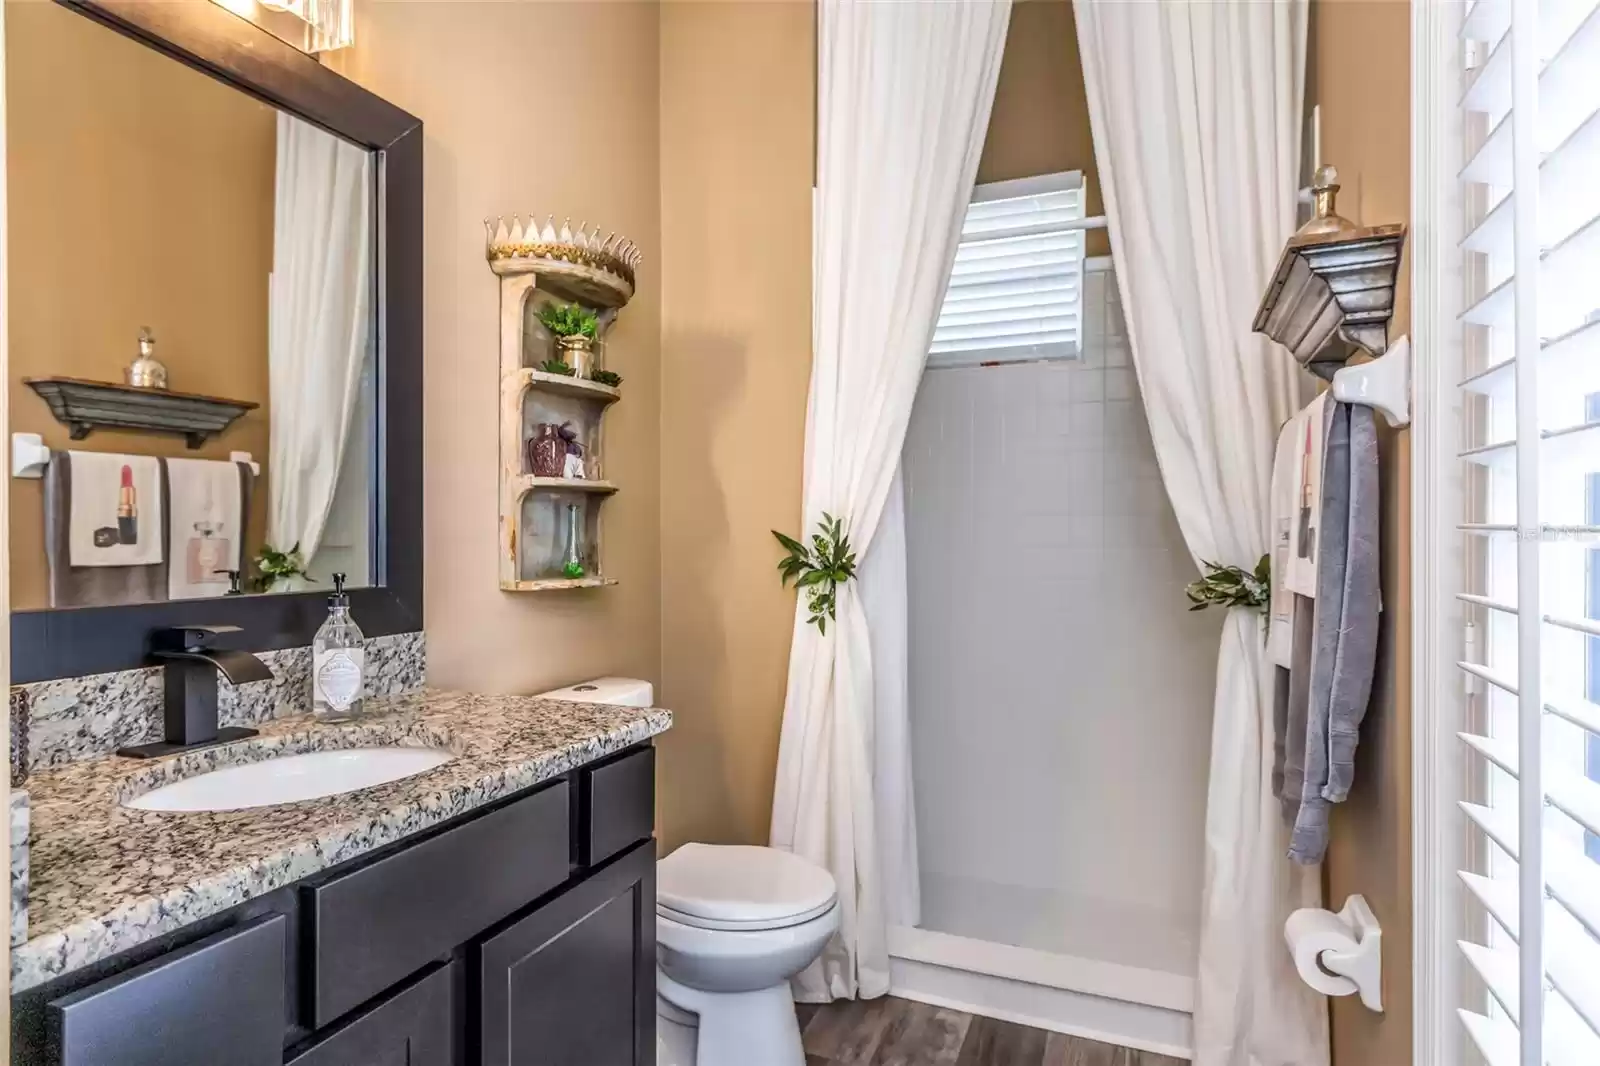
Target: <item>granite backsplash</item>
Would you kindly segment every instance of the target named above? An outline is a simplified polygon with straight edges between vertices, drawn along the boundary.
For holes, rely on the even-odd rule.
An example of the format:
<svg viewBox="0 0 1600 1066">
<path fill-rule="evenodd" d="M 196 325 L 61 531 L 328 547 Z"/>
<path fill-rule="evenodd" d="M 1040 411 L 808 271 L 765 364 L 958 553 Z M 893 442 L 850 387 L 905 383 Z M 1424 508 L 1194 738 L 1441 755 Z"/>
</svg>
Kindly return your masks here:
<svg viewBox="0 0 1600 1066">
<path fill-rule="evenodd" d="M 163 686 L 161 668 L 154 667 L 30 683 L 12 689 L 13 737 L 23 732 L 28 770 L 38 770 L 111 754 L 121 747 L 160 739 L 162 731 Z M 273 673 L 272 680 L 237 686 L 219 677 L 219 718 L 222 725 L 257 725 L 276 718 L 310 711 L 310 646 L 257 653 Z M 396 695 L 422 686 L 425 675 L 425 638 L 421 631 L 367 639 L 366 646 L 366 696 Z M 24 724 L 15 720 L 25 714 Z"/>
</svg>

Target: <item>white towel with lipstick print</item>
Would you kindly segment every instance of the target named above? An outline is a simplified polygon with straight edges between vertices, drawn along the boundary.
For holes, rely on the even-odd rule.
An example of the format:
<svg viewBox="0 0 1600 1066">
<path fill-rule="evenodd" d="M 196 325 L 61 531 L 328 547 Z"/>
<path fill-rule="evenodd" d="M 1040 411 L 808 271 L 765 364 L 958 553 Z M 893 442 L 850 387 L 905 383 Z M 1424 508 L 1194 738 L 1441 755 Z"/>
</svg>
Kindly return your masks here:
<svg viewBox="0 0 1600 1066">
<path fill-rule="evenodd" d="M 113 453 L 70 451 L 71 486 L 68 522 L 69 561 L 71 566 L 135 566 L 161 563 L 164 556 L 160 462 L 156 457 Z"/>
<path fill-rule="evenodd" d="M 1321 515 L 1321 487 L 1326 399 L 1325 391 L 1285 422 L 1280 432 L 1275 454 L 1270 495 L 1271 565 L 1271 594 L 1267 646 L 1268 659 L 1287 670 L 1291 666 L 1294 596 L 1315 598 L 1317 578 L 1317 544 Z"/>
</svg>

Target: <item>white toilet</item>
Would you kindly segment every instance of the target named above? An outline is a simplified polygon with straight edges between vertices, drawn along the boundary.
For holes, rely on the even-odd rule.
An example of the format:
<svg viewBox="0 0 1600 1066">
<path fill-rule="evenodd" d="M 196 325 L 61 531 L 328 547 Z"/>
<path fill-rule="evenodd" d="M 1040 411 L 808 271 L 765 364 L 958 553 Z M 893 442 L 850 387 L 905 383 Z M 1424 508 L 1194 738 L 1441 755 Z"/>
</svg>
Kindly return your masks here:
<svg viewBox="0 0 1600 1066">
<path fill-rule="evenodd" d="M 829 872 L 795 855 L 770 848 L 689 843 L 657 863 L 657 936 L 658 1066 L 806 1066 L 789 980 L 816 959 L 839 923 L 836 885 Z M 605 678 L 543 694 L 546 698 L 649 707 L 654 695 L 650 683 L 622 678 Z"/>
</svg>

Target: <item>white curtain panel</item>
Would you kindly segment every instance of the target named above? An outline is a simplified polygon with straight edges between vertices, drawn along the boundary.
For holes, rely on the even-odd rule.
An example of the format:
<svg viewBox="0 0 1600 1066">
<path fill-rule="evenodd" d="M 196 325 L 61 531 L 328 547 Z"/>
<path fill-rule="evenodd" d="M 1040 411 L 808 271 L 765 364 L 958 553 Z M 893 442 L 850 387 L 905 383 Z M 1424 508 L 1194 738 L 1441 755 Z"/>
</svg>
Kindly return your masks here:
<svg viewBox="0 0 1600 1066">
<path fill-rule="evenodd" d="M 890 490 L 976 172 L 1003 51 L 1011 0 L 974 0 L 962 3 L 882 3 L 865 0 L 825 0 L 819 6 L 818 177 L 812 370 L 804 463 L 803 532 L 809 536 L 824 511 L 843 518 L 863 565 L 872 565 L 874 541 Z M 875 677 L 868 625 L 858 589 L 846 585 L 837 601 L 837 620 L 822 635 L 808 623 L 803 597 L 796 610 L 772 821 L 771 842 L 827 867 L 838 882 L 842 927 L 819 961 L 796 979 L 796 995 L 808 1001 L 880 996 L 889 990 L 884 890 L 875 805 Z"/>
<path fill-rule="evenodd" d="M 910 733 L 907 547 L 903 479 L 897 466 L 870 553 L 859 563 L 859 595 L 871 643 L 874 698 L 874 756 L 872 768 L 877 831 L 883 874 L 885 916 L 888 926 L 914 927 L 921 922 L 920 868 L 916 830 Z"/>
<path fill-rule="evenodd" d="M 270 422 L 267 543 L 285 552 L 298 543 L 305 559 L 313 557 L 322 539 L 332 501 L 352 415 L 359 397 L 362 369 L 374 342 L 371 320 L 373 305 L 372 247 L 373 175 L 370 154 L 298 119 L 278 115 L 273 267 L 269 296 L 269 370 Z"/>
<path fill-rule="evenodd" d="M 1196 559 L 1252 567 L 1268 547 L 1268 489 L 1277 428 L 1297 408 L 1302 386 L 1289 355 L 1250 331 L 1252 318 L 1285 239 L 1294 229 L 1304 82 L 1306 0 L 1076 0 L 1075 7 L 1097 162 L 1135 365 L 1162 474 L 1188 548 Z M 1219 652 L 1205 834 L 1205 861 L 1194 1031 L 1197 1066 L 1318 1066 L 1328 1059 L 1325 1003 L 1298 980 L 1282 939 L 1283 922 L 1292 908 L 1320 905 L 1319 871 L 1293 867 L 1286 858 L 1287 833 L 1269 786 L 1272 751 L 1271 696 L 1260 615 L 1238 609 L 1227 619 Z"/>
</svg>

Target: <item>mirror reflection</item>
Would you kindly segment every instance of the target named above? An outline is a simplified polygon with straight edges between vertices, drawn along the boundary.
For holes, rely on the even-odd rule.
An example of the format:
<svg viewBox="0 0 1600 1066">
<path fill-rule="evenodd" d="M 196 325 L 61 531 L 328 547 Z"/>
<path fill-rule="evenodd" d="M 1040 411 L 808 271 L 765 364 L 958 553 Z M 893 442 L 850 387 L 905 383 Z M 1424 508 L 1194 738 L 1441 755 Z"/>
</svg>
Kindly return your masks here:
<svg viewBox="0 0 1600 1066">
<path fill-rule="evenodd" d="M 12 609 L 113 605 L 212 596 L 329 589 L 336 571 L 353 587 L 373 583 L 377 517 L 377 432 L 375 167 L 371 154 L 54 3 L 6 2 L 5 52 L 10 330 L 9 408 L 13 438 L 10 563 Z"/>
</svg>

